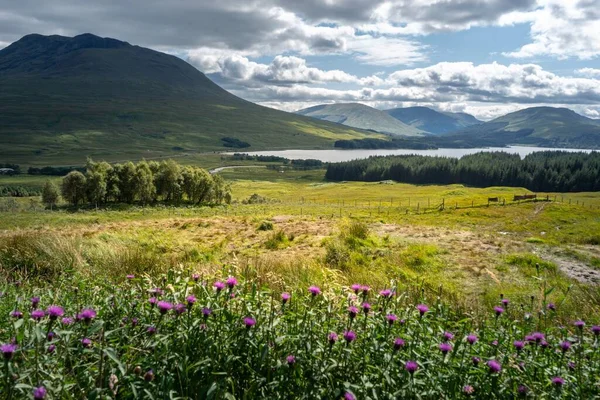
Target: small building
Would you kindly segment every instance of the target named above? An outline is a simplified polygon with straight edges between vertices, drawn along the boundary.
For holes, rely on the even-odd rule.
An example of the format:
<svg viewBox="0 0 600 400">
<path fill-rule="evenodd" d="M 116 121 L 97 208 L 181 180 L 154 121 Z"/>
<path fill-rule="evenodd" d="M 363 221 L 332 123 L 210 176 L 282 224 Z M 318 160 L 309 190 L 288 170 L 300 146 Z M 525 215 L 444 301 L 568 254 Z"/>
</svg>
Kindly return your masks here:
<svg viewBox="0 0 600 400">
<path fill-rule="evenodd" d="M 14 169 L 10 168 L 0 168 L 0 175 L 12 175 L 16 174 L 16 171 Z"/>
</svg>

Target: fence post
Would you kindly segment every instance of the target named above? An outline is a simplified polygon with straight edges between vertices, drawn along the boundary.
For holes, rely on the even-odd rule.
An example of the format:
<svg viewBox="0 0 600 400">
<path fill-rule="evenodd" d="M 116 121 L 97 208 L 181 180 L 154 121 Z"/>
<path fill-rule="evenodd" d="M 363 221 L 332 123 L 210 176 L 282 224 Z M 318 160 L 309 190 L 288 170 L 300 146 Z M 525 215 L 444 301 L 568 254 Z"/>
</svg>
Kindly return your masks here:
<svg viewBox="0 0 600 400">
<path fill-rule="evenodd" d="M 420 208 L 421 203 L 417 203 L 417 215 L 419 212 L 419 206 Z"/>
</svg>

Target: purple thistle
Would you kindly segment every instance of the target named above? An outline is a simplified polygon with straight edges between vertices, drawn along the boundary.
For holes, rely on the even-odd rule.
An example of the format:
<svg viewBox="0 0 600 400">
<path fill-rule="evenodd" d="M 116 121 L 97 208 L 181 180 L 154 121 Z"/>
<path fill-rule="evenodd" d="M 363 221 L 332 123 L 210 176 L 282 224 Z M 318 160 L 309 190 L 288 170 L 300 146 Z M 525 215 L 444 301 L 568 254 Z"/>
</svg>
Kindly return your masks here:
<svg viewBox="0 0 600 400">
<path fill-rule="evenodd" d="M 145 373 L 144 378 L 144 379 L 146 382 L 150 382 L 154 380 L 154 374 L 152 369 L 150 369 Z"/>
<path fill-rule="evenodd" d="M 600 326 L 596 325 L 595 325 L 591 327 L 591 330 L 593 334 L 597 336 L 600 335 Z"/>
<path fill-rule="evenodd" d="M 126 278 L 129 280 L 131 280 L 135 279 L 135 275 L 131 274 L 127 275 L 126 274 Z"/>
<path fill-rule="evenodd" d="M 478 341 L 478 337 L 474 334 L 471 334 L 467 336 L 467 342 L 471 345 L 472 345 Z"/>
<path fill-rule="evenodd" d="M 385 317 L 389 325 L 393 325 L 398 319 L 396 315 L 392 314 L 389 314 Z"/>
<path fill-rule="evenodd" d="M 313 297 L 318 295 L 321 294 L 321 289 L 319 287 L 315 286 L 310 286 L 308 289 L 308 290 L 311 294 Z"/>
<path fill-rule="evenodd" d="M 187 309 L 186 310 L 186 305 L 182 303 L 179 303 L 174 306 L 174 310 L 177 315 L 180 315 L 184 313 Z"/>
<path fill-rule="evenodd" d="M 474 356 L 473 358 L 472 356 L 472 362 L 474 366 L 478 366 L 480 362 L 481 361 L 479 357 Z"/>
<path fill-rule="evenodd" d="M 501 303 L 504 307 L 507 307 L 509 305 L 510 301 L 507 299 L 503 299 L 502 298 Z"/>
<path fill-rule="evenodd" d="M 497 306 L 493 308 L 495 309 L 494 310 L 497 317 L 498 317 L 502 314 L 503 314 L 505 310 L 501 307 Z"/>
<path fill-rule="evenodd" d="M 491 360 L 487 362 L 487 363 L 489 370 L 490 373 L 497 373 L 501 372 L 502 368 L 500 363 L 498 361 L 494 360 Z"/>
<path fill-rule="evenodd" d="M 545 338 L 545 336 L 543 333 L 537 332 L 533 332 L 532 334 L 527 337 L 536 342 L 538 343 L 542 342 Z"/>
<path fill-rule="evenodd" d="M 563 353 L 568 351 L 570 349 L 571 345 L 572 344 L 568 341 L 564 341 L 560 343 L 559 346 L 561 349 Z"/>
<path fill-rule="evenodd" d="M 351 307 L 348 307 L 349 318 L 352 319 L 353 319 L 357 316 L 358 312 L 359 312 L 357 307 L 353 306 L 349 306 Z"/>
<path fill-rule="evenodd" d="M 139 321 L 138 320 L 138 319 L 134 317 L 134 318 L 131 319 L 131 325 L 135 327 L 136 326 L 137 326 Z"/>
<path fill-rule="evenodd" d="M 237 279 L 235 277 L 231 276 L 229 277 L 228 277 L 226 281 L 226 285 L 227 285 L 229 289 L 233 289 L 238 283 Z"/>
<path fill-rule="evenodd" d="M 90 323 L 92 319 L 94 319 L 97 315 L 95 310 L 91 308 L 86 308 L 81 311 L 78 316 L 78 319 L 83 320 L 87 323 Z"/>
<path fill-rule="evenodd" d="M 51 354 L 55 352 L 56 346 L 53 344 L 52 344 L 48 347 L 47 352 Z"/>
<path fill-rule="evenodd" d="M 548 309 L 552 311 L 555 311 L 556 309 L 556 305 L 553 303 L 549 303 L 547 306 Z"/>
<path fill-rule="evenodd" d="M 361 289 L 363 296 L 367 296 L 369 291 L 370 291 L 370 287 L 368 286 L 362 286 Z"/>
<path fill-rule="evenodd" d="M 429 311 L 429 307 L 424 304 L 420 304 L 416 306 L 416 307 L 420 314 L 422 316 Z"/>
<path fill-rule="evenodd" d="M 556 387 L 561 387 L 565 384 L 565 380 L 562 378 L 558 376 L 556 376 L 551 379 L 552 384 Z"/>
<path fill-rule="evenodd" d="M 173 304 L 169 303 L 171 302 L 163 301 L 159 301 L 157 304 L 157 306 L 159 310 L 160 313 L 164 315 L 165 314 L 169 311 L 173 309 Z"/>
<path fill-rule="evenodd" d="M 525 396 L 528 394 L 529 390 L 529 389 L 527 386 L 523 385 L 519 385 L 517 391 L 520 396 Z"/>
<path fill-rule="evenodd" d="M 356 398 L 353 393 L 349 392 L 345 392 L 344 396 L 344 400 L 356 400 Z"/>
<path fill-rule="evenodd" d="M 451 345 L 448 343 L 441 343 L 439 346 L 439 350 L 444 354 L 446 354 L 452 350 L 452 345 Z"/>
<path fill-rule="evenodd" d="M 21 311 L 15 310 L 10 313 L 10 315 L 12 318 L 19 319 L 23 318 L 23 313 Z"/>
<path fill-rule="evenodd" d="M 417 362 L 413 361 L 407 361 L 405 364 L 405 368 L 410 374 L 414 374 L 419 368 Z"/>
<path fill-rule="evenodd" d="M 202 313 L 205 318 L 207 318 L 212 314 L 212 310 L 210 308 L 206 307 L 205 306 L 202 310 Z"/>
<path fill-rule="evenodd" d="M 498 342 L 499 344 L 498 340 L 493 340 L 491 344 L 493 346 L 498 346 Z"/>
<path fill-rule="evenodd" d="M 347 343 L 350 343 L 356 340 L 356 333 L 350 330 L 344 332 L 343 336 Z"/>
<path fill-rule="evenodd" d="M 42 310 L 35 310 L 31 312 L 31 318 L 37 321 L 41 320 L 45 315 L 45 312 Z"/>
<path fill-rule="evenodd" d="M 255 326 L 256 322 L 256 320 L 250 317 L 245 317 L 243 320 L 245 326 L 249 329 L 254 326 Z"/>
<path fill-rule="evenodd" d="M 370 312 L 371 308 L 371 305 L 369 303 L 365 302 L 361 305 L 364 314 L 366 315 Z"/>
<path fill-rule="evenodd" d="M 328 335 L 328 341 L 330 345 L 332 345 L 336 343 L 338 339 L 338 335 L 334 332 L 330 332 Z"/>
<path fill-rule="evenodd" d="M 200 275 L 196 273 L 195 273 L 193 274 L 192 275 L 192 279 L 194 282 L 198 282 L 199 278 L 200 280 Z"/>
<path fill-rule="evenodd" d="M 9 344 L 4 344 L 0 345 L 0 353 L 1 351 L 5 360 L 11 360 L 18 346 L 15 344 L 7 343 Z"/>
<path fill-rule="evenodd" d="M 392 295 L 392 291 L 389 289 L 384 289 L 379 292 L 380 296 L 384 298 L 390 298 Z"/>
<path fill-rule="evenodd" d="M 37 308 L 40 302 L 40 297 L 35 296 L 30 299 L 31 300 L 31 304 L 33 309 Z"/>
<path fill-rule="evenodd" d="M 443 333 L 443 340 L 446 342 L 452 340 L 454 338 L 454 334 L 446 331 L 446 332 Z"/>
<path fill-rule="evenodd" d="M 285 292 L 281 294 L 281 299 L 283 304 L 285 304 L 290 300 L 291 296 L 289 293 Z"/>
<path fill-rule="evenodd" d="M 84 348 L 89 348 L 91 346 L 92 342 L 89 338 L 85 338 L 81 340 L 81 343 Z"/>
<path fill-rule="evenodd" d="M 147 331 L 148 334 L 152 336 L 153 335 L 155 334 L 157 330 L 156 327 L 152 326 L 148 326 Z"/>
<path fill-rule="evenodd" d="M 46 312 L 49 317 L 51 320 L 55 320 L 64 315 L 64 309 L 61 307 L 56 305 L 52 305 L 48 307 Z"/>
<path fill-rule="evenodd" d="M 149 297 L 149 301 L 148 299 L 150 305 L 152 306 L 150 307 L 154 307 L 157 303 L 158 302 L 157 298 L 153 297 L 151 297 L 150 299 Z"/>
<path fill-rule="evenodd" d="M 405 341 L 401 338 L 396 338 L 393 343 L 394 349 L 396 351 L 400 350 L 405 345 Z"/>
<path fill-rule="evenodd" d="M 295 356 L 291 355 L 288 355 L 286 358 L 286 360 L 287 364 L 291 366 L 295 364 L 296 363 L 296 359 Z"/>
<path fill-rule="evenodd" d="M 578 320 L 573 323 L 574 326 L 580 329 L 583 329 L 584 325 L 585 327 L 585 322 L 581 320 Z"/>
<path fill-rule="evenodd" d="M 523 341 L 514 341 L 513 344 L 516 350 L 519 352 L 523 349 L 525 344 L 524 343 Z"/>
<path fill-rule="evenodd" d="M 576 366 L 575 362 L 571 361 L 569 361 L 567 365 L 570 370 L 575 370 Z"/>
<path fill-rule="evenodd" d="M 218 281 L 213 284 L 213 285 L 218 293 L 222 291 L 225 287 L 225 284 L 222 282 Z"/>
<path fill-rule="evenodd" d="M 355 284 L 351 285 L 351 290 L 355 292 L 355 294 L 358 294 L 360 291 L 362 287 L 362 285 L 358 284 Z"/>
<path fill-rule="evenodd" d="M 194 295 L 190 295 L 186 297 L 186 300 L 189 307 L 192 307 L 194 303 L 195 304 L 197 300 L 195 296 Z"/>
<path fill-rule="evenodd" d="M 67 317 L 65 317 L 61 319 L 61 323 L 66 326 L 72 325 L 74 322 L 73 318 Z"/>
<path fill-rule="evenodd" d="M 473 394 L 475 390 L 474 390 L 473 386 L 469 385 L 467 385 L 463 387 L 463 393 L 467 396 L 469 396 Z"/>
<path fill-rule="evenodd" d="M 549 343 L 547 341 L 543 340 L 540 344 L 540 346 L 544 349 L 548 348 L 549 347 Z"/>
<path fill-rule="evenodd" d="M 38 387 L 33 390 L 33 396 L 34 400 L 43 400 L 45 399 L 47 394 L 47 390 L 42 386 Z"/>
<path fill-rule="evenodd" d="M 47 341 L 50 342 L 55 338 L 56 334 L 53 332 L 48 332 L 47 337 Z"/>
</svg>

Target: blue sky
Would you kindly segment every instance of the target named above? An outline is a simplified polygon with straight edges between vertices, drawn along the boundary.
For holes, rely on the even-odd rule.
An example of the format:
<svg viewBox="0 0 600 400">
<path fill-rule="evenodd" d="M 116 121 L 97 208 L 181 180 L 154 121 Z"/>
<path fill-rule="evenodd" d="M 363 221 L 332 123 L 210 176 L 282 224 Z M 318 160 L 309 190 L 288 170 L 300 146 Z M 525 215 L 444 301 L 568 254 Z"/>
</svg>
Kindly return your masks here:
<svg viewBox="0 0 600 400">
<path fill-rule="evenodd" d="M 290 111 L 322 103 L 359 102 L 381 109 L 425 104 L 439 110 L 468 112 L 485 121 L 525 107 L 544 105 L 568 107 L 591 118 L 600 118 L 600 0 L 227 0 L 180 0 L 173 2 L 146 0 L 81 2 L 72 0 L 56 0 L 52 2 L 0 0 L 0 48 L 29 33 L 72 35 L 88 32 L 175 54 L 189 62 L 225 88 L 246 99 L 268 106 Z"/>
</svg>

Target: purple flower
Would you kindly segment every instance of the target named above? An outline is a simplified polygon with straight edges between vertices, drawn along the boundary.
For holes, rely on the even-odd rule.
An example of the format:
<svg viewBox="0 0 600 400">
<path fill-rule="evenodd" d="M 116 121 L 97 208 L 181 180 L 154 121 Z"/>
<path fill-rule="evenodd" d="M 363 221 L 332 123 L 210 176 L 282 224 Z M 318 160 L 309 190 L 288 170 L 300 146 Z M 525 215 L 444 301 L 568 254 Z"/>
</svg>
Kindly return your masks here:
<svg viewBox="0 0 600 400">
<path fill-rule="evenodd" d="M 429 307 L 423 304 L 420 304 L 416 306 L 416 307 L 420 314 L 422 316 L 429 311 Z"/>
<path fill-rule="evenodd" d="M 159 296 L 164 294 L 164 291 L 160 288 L 154 288 L 149 290 L 149 293 L 153 295 L 157 295 Z"/>
<path fill-rule="evenodd" d="M 552 311 L 555 311 L 556 309 L 556 305 L 553 303 L 549 303 L 547 306 L 548 309 Z"/>
<path fill-rule="evenodd" d="M 47 390 L 42 386 L 38 387 L 33 390 L 33 396 L 34 400 L 43 400 L 45 399 L 47 394 Z"/>
<path fill-rule="evenodd" d="M 562 378 L 558 376 L 551 378 L 551 380 L 552 384 L 556 387 L 561 387 L 565 384 L 565 380 Z"/>
<path fill-rule="evenodd" d="M 256 324 L 256 320 L 250 317 L 245 317 L 243 320 L 245 326 L 249 329 L 255 325 Z"/>
<path fill-rule="evenodd" d="M 195 273 L 193 274 L 192 275 L 192 280 L 196 282 L 200 279 L 200 275 L 196 273 Z"/>
<path fill-rule="evenodd" d="M 202 310 L 202 313 L 205 318 L 207 318 L 212 314 L 212 310 L 210 308 L 206 307 L 205 306 Z"/>
<path fill-rule="evenodd" d="M 10 312 L 10 315 L 12 318 L 19 319 L 23 318 L 23 313 L 17 310 Z"/>
<path fill-rule="evenodd" d="M 358 284 L 353 284 L 352 286 L 351 284 L 351 289 L 356 293 L 354 294 L 358 294 L 360 291 L 362 287 L 362 285 Z"/>
<path fill-rule="evenodd" d="M 411 374 L 415 373 L 418 369 L 419 367 L 416 361 L 407 361 L 405 364 L 405 369 Z"/>
<path fill-rule="evenodd" d="M 450 344 L 446 343 L 441 343 L 439 346 L 440 351 L 444 354 L 446 354 L 452 350 L 452 346 Z"/>
<path fill-rule="evenodd" d="M 361 289 L 363 296 L 367 296 L 369 291 L 370 291 L 370 287 L 368 286 L 362 286 Z"/>
<path fill-rule="evenodd" d="M 480 362 L 481 361 L 480 358 L 474 356 L 473 358 L 472 356 L 472 362 L 474 366 L 478 366 L 478 365 Z"/>
<path fill-rule="evenodd" d="M 155 334 L 157 330 L 156 327 L 152 326 L 148 326 L 147 331 L 147 332 L 149 335 L 153 335 Z"/>
<path fill-rule="evenodd" d="M 356 397 L 350 392 L 345 392 L 344 396 L 344 400 L 356 400 Z"/>
<path fill-rule="evenodd" d="M 365 302 L 363 302 L 361 306 L 364 314 L 366 315 L 370 312 L 371 308 L 371 305 L 369 303 Z"/>
<path fill-rule="evenodd" d="M 138 319 L 134 317 L 134 318 L 131 319 L 131 325 L 135 327 L 136 326 L 138 325 Z"/>
<path fill-rule="evenodd" d="M 135 275 L 131 274 L 127 275 L 126 274 L 126 278 L 129 280 L 131 280 L 135 279 Z"/>
<path fill-rule="evenodd" d="M 55 338 L 56 334 L 53 332 L 48 332 L 47 336 L 47 340 L 50 342 Z"/>
<path fill-rule="evenodd" d="M 151 297 L 150 299 L 149 297 L 149 301 L 148 299 L 150 305 L 152 306 L 150 307 L 154 307 L 157 303 L 158 302 L 157 298 L 153 297 Z"/>
<path fill-rule="evenodd" d="M 443 335 L 443 340 L 446 342 L 452 340 L 454 338 L 454 334 L 446 331 Z"/>
<path fill-rule="evenodd" d="M 354 319 L 358 313 L 358 308 L 354 306 L 350 306 L 349 308 L 348 306 L 348 311 L 350 319 Z"/>
<path fill-rule="evenodd" d="M 285 304 L 290 300 L 291 296 L 289 293 L 285 292 L 281 294 L 281 299 L 283 304 Z"/>
<path fill-rule="evenodd" d="M 467 342 L 472 345 L 478 341 L 478 337 L 474 334 L 471 334 L 467 336 Z"/>
<path fill-rule="evenodd" d="M 495 309 L 494 310 L 497 317 L 501 315 L 505 310 L 501 307 L 497 306 L 493 308 Z"/>
<path fill-rule="evenodd" d="M 308 289 L 308 291 L 313 295 L 311 296 L 316 296 L 322 293 L 319 287 L 315 286 L 310 286 Z"/>
<path fill-rule="evenodd" d="M 40 297 L 39 297 L 35 296 L 37 297 L 33 297 L 29 300 L 31 300 L 31 304 L 33 309 L 37 308 L 40 302 Z"/>
<path fill-rule="evenodd" d="M 51 354 L 54 353 L 54 352 L 56 348 L 57 347 L 53 344 L 52 344 L 48 347 L 47 352 Z"/>
<path fill-rule="evenodd" d="M 222 282 L 219 281 L 215 282 L 213 286 L 214 286 L 217 292 L 217 293 L 222 291 L 225 287 L 225 284 Z"/>
<path fill-rule="evenodd" d="M 288 355 L 286 358 L 287 364 L 291 366 L 295 364 L 296 363 L 296 359 L 295 356 L 291 355 Z"/>
<path fill-rule="evenodd" d="M 568 341 L 564 341 L 560 343 L 559 346 L 561 349 L 563 353 L 568 351 L 570 349 L 571 345 L 572 344 Z"/>
<path fill-rule="evenodd" d="M 597 336 L 600 335 L 600 326 L 596 325 L 595 325 L 591 327 L 591 330 L 593 334 Z"/>
<path fill-rule="evenodd" d="M 463 387 L 463 393 L 467 396 L 469 396 L 473 394 L 475 390 L 474 390 L 473 386 L 469 385 L 467 385 Z"/>
<path fill-rule="evenodd" d="M 178 303 L 178 304 L 174 306 L 175 313 L 178 315 L 179 315 L 183 314 L 186 310 L 186 305 L 182 303 Z"/>
<path fill-rule="evenodd" d="M 81 340 L 81 342 L 84 348 L 89 348 L 91 346 L 92 342 L 89 338 L 85 338 Z"/>
<path fill-rule="evenodd" d="M 540 345 L 543 349 L 547 349 L 545 348 L 549 347 L 549 343 L 547 341 L 543 340 L 540 344 Z"/>
<path fill-rule="evenodd" d="M 384 289 L 379 292 L 380 296 L 384 298 L 390 298 L 392 295 L 392 291 L 388 289 Z"/>
<path fill-rule="evenodd" d="M 97 315 L 95 310 L 90 308 L 86 308 L 81 311 L 78 316 L 78 319 L 83 320 L 87 323 L 90 323 L 92 319 L 94 319 Z"/>
<path fill-rule="evenodd" d="M 350 330 L 344 332 L 343 336 L 347 343 L 351 343 L 352 342 L 356 339 L 356 333 Z"/>
<path fill-rule="evenodd" d="M 405 341 L 401 338 L 396 338 L 393 344 L 395 352 L 396 351 L 400 350 L 405 344 Z"/>
<path fill-rule="evenodd" d="M 534 341 L 538 343 L 542 342 L 545 338 L 545 336 L 543 333 L 537 332 L 533 332 L 532 334 L 527 337 L 530 341 Z"/>
<path fill-rule="evenodd" d="M 334 332 L 330 332 L 328 335 L 328 340 L 330 345 L 336 344 L 334 343 L 337 342 L 338 339 L 338 335 Z"/>
<path fill-rule="evenodd" d="M 67 317 L 65 317 L 61 319 L 61 323 L 66 326 L 72 325 L 74 321 L 73 318 Z"/>
<path fill-rule="evenodd" d="M 585 322 L 581 320 L 578 320 L 574 322 L 574 326 L 580 329 L 583 329 L 584 325 L 585 327 Z"/>
<path fill-rule="evenodd" d="M 389 325 L 393 325 L 397 320 L 398 319 L 396 315 L 392 314 L 389 314 L 385 317 Z"/>
<path fill-rule="evenodd" d="M 7 343 L 9 344 L 4 344 L 0 345 L 0 353 L 1 351 L 5 360 L 11 360 L 17 348 L 16 344 Z"/>
<path fill-rule="evenodd" d="M 499 373 L 502 369 L 501 365 L 498 361 L 494 360 L 491 360 L 487 362 L 487 363 L 489 370 L 490 373 Z"/>
<path fill-rule="evenodd" d="M 517 391 L 520 396 L 525 396 L 528 394 L 529 390 L 529 389 L 527 386 L 523 385 L 519 385 Z"/>
<path fill-rule="evenodd" d="M 190 295 L 186 297 L 186 299 L 188 306 L 192 307 L 195 302 L 196 304 L 196 300 L 197 301 L 195 296 L 194 295 Z"/>
<path fill-rule="evenodd" d="M 238 283 L 237 279 L 235 277 L 229 276 L 226 281 L 226 285 L 227 285 L 229 289 L 233 289 Z"/>
<path fill-rule="evenodd" d="M 498 346 L 498 340 L 493 340 L 495 341 L 492 341 L 491 345 L 494 346 Z"/>
<path fill-rule="evenodd" d="M 61 307 L 56 305 L 52 305 L 48 307 L 46 312 L 49 317 L 51 320 L 55 320 L 60 317 L 64 316 L 64 309 Z"/>
<path fill-rule="evenodd" d="M 504 307 L 507 307 L 509 305 L 510 301 L 507 299 L 503 299 L 502 298 L 501 303 Z"/>
<path fill-rule="evenodd" d="M 524 342 L 520 341 L 514 341 L 513 344 L 516 350 L 519 352 L 524 348 Z"/>
<path fill-rule="evenodd" d="M 37 321 L 38 321 L 44 317 L 45 316 L 45 312 L 41 310 L 35 310 L 31 312 L 31 318 Z"/>
<path fill-rule="evenodd" d="M 171 302 L 163 301 L 159 301 L 157 304 L 157 306 L 159 310 L 160 313 L 164 315 L 165 314 L 169 311 L 173 309 L 173 304 L 169 303 Z"/>
<path fill-rule="evenodd" d="M 567 365 L 569 369 L 574 370 L 576 368 L 576 364 L 572 361 L 569 361 Z"/>
</svg>

